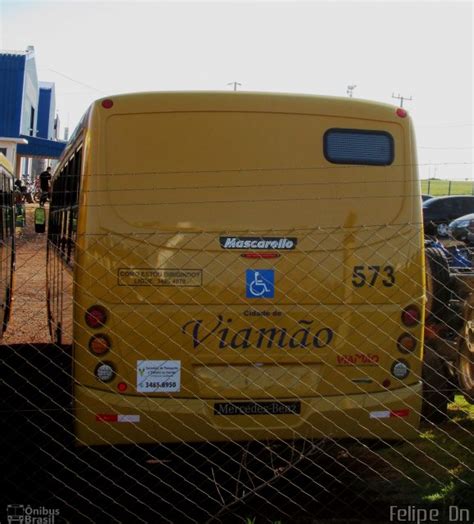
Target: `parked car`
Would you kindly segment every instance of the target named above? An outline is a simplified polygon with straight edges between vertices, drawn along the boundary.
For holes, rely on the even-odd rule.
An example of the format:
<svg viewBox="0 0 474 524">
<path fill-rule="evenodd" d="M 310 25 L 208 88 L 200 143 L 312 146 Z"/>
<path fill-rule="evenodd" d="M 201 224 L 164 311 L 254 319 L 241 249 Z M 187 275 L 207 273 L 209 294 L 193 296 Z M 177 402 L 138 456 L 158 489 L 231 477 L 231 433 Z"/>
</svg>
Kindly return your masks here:
<svg viewBox="0 0 474 524">
<path fill-rule="evenodd" d="M 423 194 L 421 195 L 422 197 L 422 202 L 424 202 L 428 200 L 433 198 L 433 196 L 427 194 Z"/>
<path fill-rule="evenodd" d="M 456 219 L 449 224 L 449 234 L 454 238 L 458 240 L 466 241 L 471 242 L 474 238 L 474 213 L 470 213 Z"/>
<path fill-rule="evenodd" d="M 449 196 L 435 197 L 428 200 L 423 203 L 423 217 L 425 233 L 431 235 L 448 236 L 448 224 L 457 218 L 470 213 L 474 213 L 474 196 L 462 195 L 464 196 Z"/>
</svg>

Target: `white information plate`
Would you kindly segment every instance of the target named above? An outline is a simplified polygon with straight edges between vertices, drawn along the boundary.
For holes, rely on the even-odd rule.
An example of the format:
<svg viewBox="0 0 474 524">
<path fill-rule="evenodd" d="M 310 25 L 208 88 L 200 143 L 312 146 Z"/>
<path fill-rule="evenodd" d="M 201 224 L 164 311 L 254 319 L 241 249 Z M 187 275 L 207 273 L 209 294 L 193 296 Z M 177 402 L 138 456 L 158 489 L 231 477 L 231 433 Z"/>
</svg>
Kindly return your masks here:
<svg viewBox="0 0 474 524">
<path fill-rule="evenodd" d="M 137 392 L 150 393 L 167 393 L 180 391 L 181 367 L 181 361 L 173 360 L 141 360 L 137 362 Z"/>
</svg>

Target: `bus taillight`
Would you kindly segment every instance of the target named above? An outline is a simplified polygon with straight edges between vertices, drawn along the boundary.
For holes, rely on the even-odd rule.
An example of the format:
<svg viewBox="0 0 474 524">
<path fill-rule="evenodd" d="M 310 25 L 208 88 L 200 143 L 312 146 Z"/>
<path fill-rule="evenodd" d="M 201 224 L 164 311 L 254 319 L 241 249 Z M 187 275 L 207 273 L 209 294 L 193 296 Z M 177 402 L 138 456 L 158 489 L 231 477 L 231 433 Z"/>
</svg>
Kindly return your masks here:
<svg viewBox="0 0 474 524">
<path fill-rule="evenodd" d="M 401 319 L 403 324 L 408 327 L 414 327 L 420 322 L 421 318 L 421 314 L 419 309 L 414 305 L 410 305 L 404 309 L 401 315 Z"/>
<path fill-rule="evenodd" d="M 115 376 L 115 370 L 113 365 L 109 362 L 102 362 L 96 366 L 95 371 L 96 378 L 102 382 L 109 382 L 113 380 Z"/>
<path fill-rule="evenodd" d="M 391 372 L 393 376 L 401 380 L 405 379 L 408 376 L 410 372 L 410 367 L 407 361 L 401 359 L 394 362 L 391 369 Z"/>
<path fill-rule="evenodd" d="M 398 338 L 397 342 L 397 346 L 399 351 L 405 354 L 413 352 L 415 350 L 417 343 L 416 339 L 412 335 L 408 333 L 404 333 Z"/>
<path fill-rule="evenodd" d="M 85 317 L 85 321 L 88 327 L 96 329 L 104 326 L 107 321 L 107 312 L 104 307 L 98 305 L 94 305 L 89 308 L 86 312 Z"/>
<path fill-rule="evenodd" d="M 109 351 L 111 346 L 110 340 L 105 334 L 99 334 L 92 337 L 89 342 L 89 350 L 96 355 L 103 355 Z"/>
</svg>

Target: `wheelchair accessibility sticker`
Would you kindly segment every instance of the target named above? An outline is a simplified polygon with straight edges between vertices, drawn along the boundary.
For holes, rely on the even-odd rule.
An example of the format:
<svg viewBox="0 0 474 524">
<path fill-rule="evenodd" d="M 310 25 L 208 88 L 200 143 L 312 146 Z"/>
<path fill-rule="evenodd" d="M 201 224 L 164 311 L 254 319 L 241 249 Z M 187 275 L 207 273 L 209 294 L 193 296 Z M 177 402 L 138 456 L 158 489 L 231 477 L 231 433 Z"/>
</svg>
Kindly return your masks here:
<svg viewBox="0 0 474 524">
<path fill-rule="evenodd" d="M 274 298 L 274 270 L 262 269 L 248 269 L 246 272 L 246 298 Z"/>
</svg>

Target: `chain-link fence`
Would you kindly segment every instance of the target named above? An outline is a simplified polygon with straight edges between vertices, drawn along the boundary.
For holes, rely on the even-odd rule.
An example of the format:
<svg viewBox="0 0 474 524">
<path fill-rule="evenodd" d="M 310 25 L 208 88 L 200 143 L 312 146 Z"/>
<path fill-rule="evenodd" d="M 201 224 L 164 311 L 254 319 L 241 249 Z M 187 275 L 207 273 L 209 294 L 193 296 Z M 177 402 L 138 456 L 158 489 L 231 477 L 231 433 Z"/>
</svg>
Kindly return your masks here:
<svg viewBox="0 0 474 524">
<path fill-rule="evenodd" d="M 419 227 L 407 225 L 369 227 L 356 232 L 351 228 L 255 232 L 237 238 L 224 231 L 215 233 L 126 235 L 104 232 L 87 239 L 87 253 L 68 250 L 67 240 L 51 238 L 48 260 L 46 235 L 33 232 L 34 204 L 26 204 L 26 226 L 18 230 L 13 310 L 2 344 L 2 468 L 4 480 L 2 522 L 474 522 L 473 389 L 472 279 L 470 267 L 458 268 L 459 251 L 432 243 L 426 249 L 427 310 L 425 327 L 419 307 L 424 260 L 420 253 Z M 388 244 L 399 255 L 393 263 L 371 263 Z M 69 272 L 74 255 L 84 277 Z M 104 299 L 91 310 L 90 291 Z M 422 328 L 425 336 L 424 365 L 421 361 Z M 402 291 L 394 304 L 394 287 Z M 354 243 L 363 251 L 354 258 Z M 114 257 L 128 261 L 123 268 Z M 156 271 L 149 270 L 152 257 Z"/>
<path fill-rule="evenodd" d="M 453 180 L 433 178 L 422 180 L 422 192 L 427 195 L 436 196 L 463 195 L 474 195 L 474 183 L 470 180 Z"/>
</svg>

